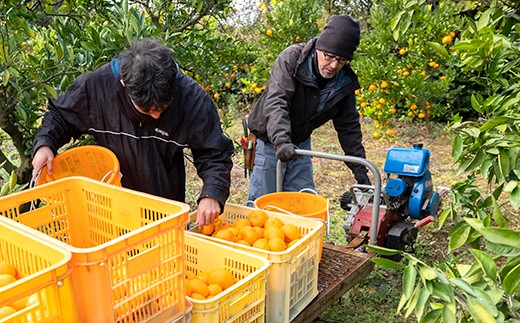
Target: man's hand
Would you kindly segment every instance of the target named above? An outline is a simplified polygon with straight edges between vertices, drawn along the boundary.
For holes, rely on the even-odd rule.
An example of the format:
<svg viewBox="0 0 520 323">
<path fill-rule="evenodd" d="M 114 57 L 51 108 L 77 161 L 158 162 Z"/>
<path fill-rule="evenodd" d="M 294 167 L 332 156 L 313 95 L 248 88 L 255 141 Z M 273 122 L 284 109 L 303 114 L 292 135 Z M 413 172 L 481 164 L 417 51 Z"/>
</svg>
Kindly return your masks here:
<svg viewBox="0 0 520 323">
<path fill-rule="evenodd" d="M 199 202 L 197 213 L 197 223 L 199 226 L 208 225 L 212 223 L 220 214 L 220 206 L 218 201 L 214 199 L 209 197 L 204 197 Z"/>
<path fill-rule="evenodd" d="M 51 176 L 53 172 L 53 168 L 52 163 L 54 158 L 54 154 L 52 150 L 49 146 L 41 146 L 36 152 L 32 161 L 33 171 L 32 178 L 35 179 L 39 172 L 43 167 L 47 166 L 47 173 Z"/>
<path fill-rule="evenodd" d="M 276 148 L 276 154 L 277 158 L 281 160 L 283 162 L 296 159 L 298 156 L 295 151 L 298 147 L 291 143 L 284 143 L 286 144 L 282 144 Z"/>
<path fill-rule="evenodd" d="M 366 173 L 357 173 L 356 175 L 355 173 L 355 178 L 358 183 L 358 184 L 363 185 L 371 185 L 370 179 Z"/>
</svg>

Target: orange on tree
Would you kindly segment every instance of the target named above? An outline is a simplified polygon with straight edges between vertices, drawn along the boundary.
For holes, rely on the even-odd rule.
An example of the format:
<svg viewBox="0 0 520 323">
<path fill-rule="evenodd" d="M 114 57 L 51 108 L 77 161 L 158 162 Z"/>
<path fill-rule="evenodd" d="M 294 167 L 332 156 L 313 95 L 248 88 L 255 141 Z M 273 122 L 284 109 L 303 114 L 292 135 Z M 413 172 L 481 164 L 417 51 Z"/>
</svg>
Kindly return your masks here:
<svg viewBox="0 0 520 323">
<path fill-rule="evenodd" d="M 393 136 L 395 133 L 396 132 L 392 129 L 388 129 L 386 132 L 386 135 L 391 136 Z"/>
<path fill-rule="evenodd" d="M 371 91 L 375 91 L 377 89 L 376 85 L 372 84 L 371 84 L 368 89 Z"/>
<path fill-rule="evenodd" d="M 425 118 L 425 114 L 422 112 L 421 111 L 418 115 L 418 118 L 422 119 Z"/>
<path fill-rule="evenodd" d="M 450 44 L 452 41 L 452 37 L 449 35 L 447 35 L 442 38 L 442 43 L 445 44 Z"/>
<path fill-rule="evenodd" d="M 271 36 L 273 35 L 273 30 L 271 29 L 269 29 L 266 31 L 266 35 L 270 37 Z"/>
<path fill-rule="evenodd" d="M 386 81 L 382 81 L 380 85 L 380 88 L 384 88 L 383 89 L 388 87 L 388 82 Z"/>
<path fill-rule="evenodd" d="M 410 75 L 410 72 L 409 71 L 405 71 L 401 74 L 405 77 L 406 77 Z"/>
<path fill-rule="evenodd" d="M 399 54 L 402 56 L 406 54 L 407 52 L 407 50 L 403 48 L 402 47 L 399 51 Z"/>
<path fill-rule="evenodd" d="M 373 135 L 373 136 L 375 139 L 379 139 L 381 136 L 382 135 L 378 132 L 374 132 Z"/>
</svg>

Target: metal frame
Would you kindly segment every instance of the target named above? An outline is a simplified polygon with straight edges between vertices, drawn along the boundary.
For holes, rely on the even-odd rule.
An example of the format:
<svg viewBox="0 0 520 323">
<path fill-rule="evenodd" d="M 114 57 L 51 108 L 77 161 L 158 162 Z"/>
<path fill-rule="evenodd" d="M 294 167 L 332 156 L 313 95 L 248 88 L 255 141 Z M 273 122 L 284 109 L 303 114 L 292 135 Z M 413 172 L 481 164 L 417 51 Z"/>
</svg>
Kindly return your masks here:
<svg viewBox="0 0 520 323">
<path fill-rule="evenodd" d="M 296 149 L 295 151 L 298 155 L 323 158 L 358 164 L 362 165 L 372 172 L 374 179 L 374 193 L 372 213 L 371 226 L 369 231 L 370 235 L 369 245 L 376 245 L 377 241 L 378 220 L 380 205 L 382 181 L 380 173 L 378 169 L 374 164 L 363 158 L 345 155 L 339 155 L 300 149 Z M 277 191 L 282 192 L 283 179 L 282 174 L 283 161 L 278 160 L 276 173 L 277 179 Z"/>
</svg>

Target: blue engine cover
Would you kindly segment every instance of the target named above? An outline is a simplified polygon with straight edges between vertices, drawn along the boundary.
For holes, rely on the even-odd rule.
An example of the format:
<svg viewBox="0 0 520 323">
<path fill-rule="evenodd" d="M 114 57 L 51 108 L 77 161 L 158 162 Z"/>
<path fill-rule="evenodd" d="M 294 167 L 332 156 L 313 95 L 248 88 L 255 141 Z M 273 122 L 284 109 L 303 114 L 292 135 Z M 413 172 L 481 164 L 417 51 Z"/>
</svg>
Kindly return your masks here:
<svg viewBox="0 0 520 323">
<path fill-rule="evenodd" d="M 403 179 L 399 178 L 395 178 L 390 180 L 389 180 L 385 187 L 385 191 L 389 196 L 393 197 L 397 197 L 401 195 L 405 192 L 407 186 L 405 181 Z"/>
<path fill-rule="evenodd" d="M 422 148 L 392 148 L 388 151 L 384 167 L 384 172 L 391 174 L 406 176 L 420 177 L 424 175 L 428 169 L 429 163 L 430 151 Z"/>
<path fill-rule="evenodd" d="M 428 200 L 432 197 L 433 186 L 430 173 L 428 170 L 425 176 L 416 180 L 413 186 L 411 195 L 409 199 L 408 208 L 409 216 L 415 219 L 422 219 L 423 215 L 421 214 L 421 210 L 425 210 L 428 214 L 435 215 L 438 209 L 438 204 L 434 213 L 431 212 L 434 210 L 430 210 L 431 204 L 430 202 L 428 205 L 422 205 Z M 436 195 L 438 199 L 438 194 L 436 194 Z"/>
</svg>

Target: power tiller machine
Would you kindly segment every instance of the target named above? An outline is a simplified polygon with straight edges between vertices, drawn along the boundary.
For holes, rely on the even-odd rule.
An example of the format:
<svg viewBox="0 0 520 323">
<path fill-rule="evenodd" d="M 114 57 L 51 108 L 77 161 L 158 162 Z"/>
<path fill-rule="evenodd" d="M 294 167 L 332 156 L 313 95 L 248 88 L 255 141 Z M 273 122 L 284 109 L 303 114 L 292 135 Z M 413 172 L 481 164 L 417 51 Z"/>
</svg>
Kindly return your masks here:
<svg viewBox="0 0 520 323">
<path fill-rule="evenodd" d="M 430 223 L 438 212 L 441 200 L 440 194 L 434 190 L 429 167 L 430 150 L 424 149 L 422 144 L 414 144 L 412 148 L 391 148 L 387 153 L 384 169 L 385 177 L 383 182 L 379 171 L 375 165 L 365 159 L 351 156 L 334 155 L 306 150 L 297 149 L 296 153 L 303 156 L 319 157 L 360 164 L 367 167 L 373 174 L 373 185 L 353 185 L 341 197 L 341 206 L 347 213 L 343 227 L 347 236 L 348 247 L 356 249 L 361 247 L 366 243 L 404 251 L 412 250 L 417 236 L 418 228 Z M 281 189 L 281 180 L 280 175 L 277 183 L 279 192 Z M 278 165 L 278 174 L 281 174 L 281 161 Z"/>
</svg>

